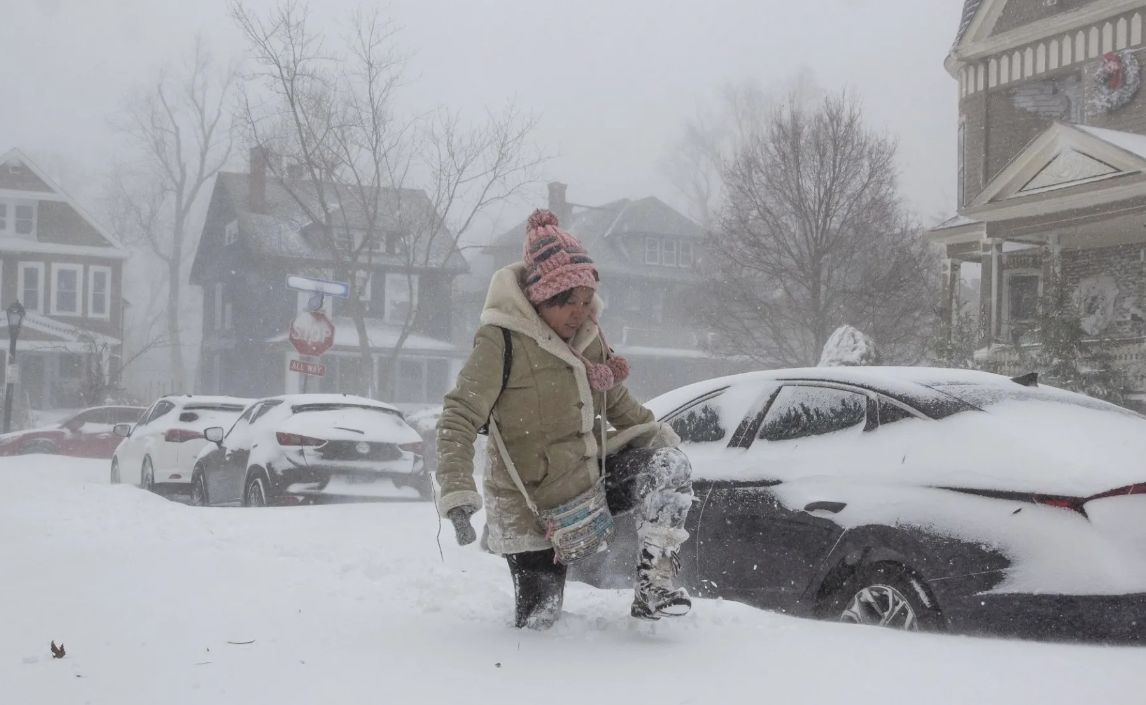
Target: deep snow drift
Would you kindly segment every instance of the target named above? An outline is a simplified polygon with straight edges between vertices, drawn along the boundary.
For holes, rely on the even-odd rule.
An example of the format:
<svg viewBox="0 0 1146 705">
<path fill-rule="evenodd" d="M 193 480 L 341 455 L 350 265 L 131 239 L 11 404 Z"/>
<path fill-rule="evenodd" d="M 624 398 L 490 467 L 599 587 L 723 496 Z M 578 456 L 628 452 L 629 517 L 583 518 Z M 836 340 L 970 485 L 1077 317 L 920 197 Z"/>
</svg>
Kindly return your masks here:
<svg viewBox="0 0 1146 705">
<path fill-rule="evenodd" d="M 638 623 L 627 616 L 629 593 L 570 584 L 562 622 L 545 634 L 510 627 L 512 593 L 503 559 L 454 545 L 448 526 L 440 532 L 444 563 L 436 546 L 437 518 L 427 501 L 250 510 L 189 508 L 127 486 L 108 486 L 106 462 L 42 457 L 0 459 L 5 488 L 0 501 L 0 702 L 57 704 L 294 703 L 574 703 L 845 702 L 1014 703 L 1141 702 L 1146 683 L 1143 649 L 1048 644 L 904 633 L 795 619 L 725 602 L 698 599 L 692 615 L 673 622 Z M 65 659 L 53 660 L 48 649 L 52 639 L 68 648 Z"/>
</svg>

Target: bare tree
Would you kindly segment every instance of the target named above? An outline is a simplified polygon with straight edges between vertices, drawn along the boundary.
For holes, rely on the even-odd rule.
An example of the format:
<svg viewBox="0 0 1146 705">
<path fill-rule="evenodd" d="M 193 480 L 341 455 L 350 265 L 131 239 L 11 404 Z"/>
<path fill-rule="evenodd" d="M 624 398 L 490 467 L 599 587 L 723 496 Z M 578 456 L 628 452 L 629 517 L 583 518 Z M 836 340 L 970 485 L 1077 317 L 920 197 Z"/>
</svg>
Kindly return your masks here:
<svg viewBox="0 0 1146 705">
<path fill-rule="evenodd" d="M 721 175 L 725 197 L 718 228 L 708 239 L 702 264 L 710 275 L 701 310 L 706 320 L 719 331 L 723 351 L 743 355 L 766 364 L 814 365 L 830 333 L 841 324 L 854 325 L 877 340 L 886 360 L 913 362 L 922 354 L 929 326 L 937 260 L 918 234 L 920 230 L 904 212 L 897 191 L 894 142 L 866 128 L 859 103 L 845 92 L 810 105 L 795 99 L 771 110 L 764 121 L 744 126 Z"/>
<path fill-rule="evenodd" d="M 165 324 L 172 384 L 177 390 L 186 386 L 181 317 L 185 266 L 195 244 L 192 218 L 205 187 L 229 159 L 232 143 L 227 99 L 234 71 L 217 68 L 201 40 L 197 40 L 185 64 L 175 69 L 164 68 L 150 85 L 133 95 L 117 126 L 129 141 L 132 160 L 117 170 L 112 187 L 115 205 L 123 210 L 119 217 L 131 223 L 133 230 L 165 268 L 162 281 L 166 291 Z"/>
<path fill-rule="evenodd" d="M 444 108 L 402 119 L 396 94 L 403 76 L 404 58 L 396 47 L 396 28 L 377 11 L 354 14 L 349 42 L 342 51 L 329 48 L 325 37 L 312 31 L 306 5 L 286 0 L 263 16 L 251 12 L 239 2 L 232 5 L 232 15 L 247 40 L 256 68 L 244 90 L 244 123 L 252 142 L 274 153 L 267 164 L 301 217 L 293 225 L 314 234 L 334 269 L 352 283 L 346 309 L 357 331 L 360 368 L 359 386 L 367 395 L 389 395 L 394 366 L 418 320 L 417 274 L 444 266 L 458 254 L 457 243 L 481 212 L 521 190 L 542 158 L 530 151 L 526 142 L 537 121 L 509 106 L 475 127 L 466 127 L 457 114 Z M 380 266 L 406 275 L 408 307 L 394 341 L 385 355 L 381 390 L 373 385 L 373 351 L 367 323 L 368 305 L 363 299 L 372 275 Z"/>
</svg>

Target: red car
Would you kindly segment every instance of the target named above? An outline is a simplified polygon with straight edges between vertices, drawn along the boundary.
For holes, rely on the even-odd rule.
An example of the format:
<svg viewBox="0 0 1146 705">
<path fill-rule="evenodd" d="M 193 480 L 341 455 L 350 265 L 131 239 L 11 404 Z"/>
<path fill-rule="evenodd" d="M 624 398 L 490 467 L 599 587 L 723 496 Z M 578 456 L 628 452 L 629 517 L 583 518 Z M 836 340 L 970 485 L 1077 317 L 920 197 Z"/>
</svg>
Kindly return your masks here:
<svg viewBox="0 0 1146 705">
<path fill-rule="evenodd" d="M 7 456 L 32 453 L 44 453 L 93 458 L 111 458 L 116 448 L 123 439 L 112 432 L 117 423 L 136 423 L 145 409 L 141 407 L 127 406 L 103 406 L 85 409 L 54 426 L 26 430 L 0 435 L 0 456 Z"/>
</svg>

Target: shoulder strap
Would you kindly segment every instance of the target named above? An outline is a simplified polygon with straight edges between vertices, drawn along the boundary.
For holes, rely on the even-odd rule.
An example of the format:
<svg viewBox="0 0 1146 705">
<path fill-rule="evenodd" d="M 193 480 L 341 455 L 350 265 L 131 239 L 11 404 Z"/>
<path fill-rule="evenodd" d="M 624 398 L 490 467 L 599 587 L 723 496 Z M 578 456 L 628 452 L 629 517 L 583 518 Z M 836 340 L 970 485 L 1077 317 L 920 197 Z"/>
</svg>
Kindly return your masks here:
<svg viewBox="0 0 1146 705">
<path fill-rule="evenodd" d="M 508 383 L 511 372 L 513 357 L 511 332 L 507 328 L 499 327 L 502 332 L 503 338 L 503 366 L 501 384 L 497 397 L 494 402 L 495 407 Z M 482 435 L 488 434 L 492 417 L 492 406 L 490 416 L 482 427 L 478 429 L 478 433 Z"/>
<path fill-rule="evenodd" d="M 503 336 L 504 345 L 503 354 L 503 369 L 501 389 L 503 392 L 507 385 L 510 377 L 513 357 L 512 340 L 509 329 L 502 327 L 501 329 Z"/>
</svg>

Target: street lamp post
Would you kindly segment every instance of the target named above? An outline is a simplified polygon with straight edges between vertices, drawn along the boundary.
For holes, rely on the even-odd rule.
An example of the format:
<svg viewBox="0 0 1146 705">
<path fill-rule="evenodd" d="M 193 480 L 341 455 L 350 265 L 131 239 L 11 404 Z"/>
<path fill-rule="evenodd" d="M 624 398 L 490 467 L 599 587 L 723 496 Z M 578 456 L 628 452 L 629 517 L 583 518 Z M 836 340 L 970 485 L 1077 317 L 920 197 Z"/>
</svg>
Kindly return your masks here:
<svg viewBox="0 0 1146 705">
<path fill-rule="evenodd" d="M 9 349 L 5 378 L 6 382 L 4 408 L 3 431 L 6 433 L 10 431 L 11 425 L 13 390 L 16 376 L 16 364 L 15 360 L 17 341 L 25 314 L 25 309 L 18 300 L 6 309 L 8 325 Z"/>
</svg>

